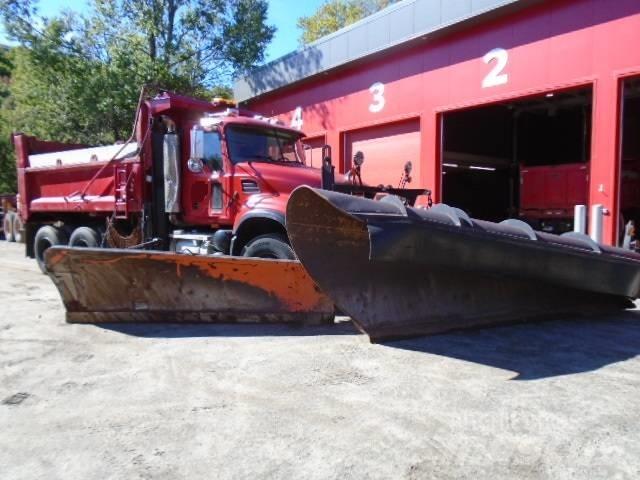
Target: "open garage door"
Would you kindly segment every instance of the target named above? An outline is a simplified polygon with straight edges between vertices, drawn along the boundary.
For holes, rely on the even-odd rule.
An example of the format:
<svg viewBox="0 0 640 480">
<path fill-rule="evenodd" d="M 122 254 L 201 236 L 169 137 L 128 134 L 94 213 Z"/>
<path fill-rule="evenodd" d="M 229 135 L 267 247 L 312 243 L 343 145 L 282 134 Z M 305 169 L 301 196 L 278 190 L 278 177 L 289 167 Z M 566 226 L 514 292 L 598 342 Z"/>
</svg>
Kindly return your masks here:
<svg viewBox="0 0 640 480">
<path fill-rule="evenodd" d="M 420 120 L 414 120 L 372 127 L 345 133 L 344 141 L 345 147 L 345 153 L 344 162 L 346 171 L 350 168 L 352 159 L 356 152 L 361 151 L 364 155 L 365 162 L 362 169 L 362 180 L 367 184 L 376 186 L 381 184 L 397 187 L 403 173 L 405 162 L 411 161 L 413 165 L 411 188 L 429 188 L 421 184 L 420 167 Z"/>
<path fill-rule="evenodd" d="M 627 79 L 623 84 L 621 134 L 620 191 L 620 217 L 619 236 L 620 244 L 626 248 L 639 249 L 636 232 L 640 225 L 640 79 Z"/>
<path fill-rule="evenodd" d="M 473 217 L 494 221 L 500 221 L 507 218 L 521 218 L 538 229 L 557 233 L 572 230 L 574 205 L 587 203 L 590 151 L 592 96 L 591 87 L 572 91 L 549 92 L 538 97 L 522 99 L 443 114 L 443 149 L 442 153 L 443 201 L 466 211 Z"/>
</svg>

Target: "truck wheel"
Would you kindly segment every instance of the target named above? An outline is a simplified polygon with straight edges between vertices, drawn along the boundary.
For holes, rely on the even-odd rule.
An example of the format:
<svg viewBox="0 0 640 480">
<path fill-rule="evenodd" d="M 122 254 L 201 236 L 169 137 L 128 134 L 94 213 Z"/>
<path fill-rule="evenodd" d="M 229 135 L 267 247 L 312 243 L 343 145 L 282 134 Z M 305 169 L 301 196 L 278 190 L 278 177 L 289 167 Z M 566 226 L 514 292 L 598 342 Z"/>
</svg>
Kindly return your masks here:
<svg viewBox="0 0 640 480">
<path fill-rule="evenodd" d="M 294 251 L 288 243 L 285 236 L 277 233 L 261 235 L 253 239 L 243 248 L 242 255 L 246 257 L 252 257 L 276 259 L 291 260 L 295 260 L 296 258 Z"/>
<path fill-rule="evenodd" d="M 12 224 L 14 241 L 19 243 L 23 243 L 23 239 L 24 227 L 22 221 L 19 215 L 14 213 L 13 216 L 13 220 Z"/>
<path fill-rule="evenodd" d="M 7 212 L 3 219 L 3 227 L 5 240 L 8 242 L 14 242 L 15 240 L 13 229 L 13 222 L 14 212 Z"/>
<path fill-rule="evenodd" d="M 56 245 L 67 245 L 67 240 L 66 236 L 62 230 L 51 226 L 42 226 L 37 232 L 34 239 L 34 254 L 38 265 L 42 272 L 46 274 L 46 268 L 44 260 L 44 253 L 49 248 Z"/>
<path fill-rule="evenodd" d="M 74 230 L 69 239 L 69 247 L 96 248 L 100 247 L 101 242 L 100 237 L 96 230 L 92 228 L 82 226 L 84 227 L 79 227 Z"/>
</svg>

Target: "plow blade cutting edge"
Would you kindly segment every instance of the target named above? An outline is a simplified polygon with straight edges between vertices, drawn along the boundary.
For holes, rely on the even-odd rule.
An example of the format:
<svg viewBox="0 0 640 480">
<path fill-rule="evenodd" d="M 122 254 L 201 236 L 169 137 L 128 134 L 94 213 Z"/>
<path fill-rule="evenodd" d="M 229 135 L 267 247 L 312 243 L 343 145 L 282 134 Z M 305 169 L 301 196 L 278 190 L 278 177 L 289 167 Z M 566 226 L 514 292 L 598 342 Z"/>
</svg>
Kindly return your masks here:
<svg viewBox="0 0 640 480">
<path fill-rule="evenodd" d="M 46 251 L 46 263 L 49 275 L 59 290 L 67 311 L 67 321 L 73 323 L 128 322 L 134 321 L 153 322 L 271 322 L 275 323 L 290 322 L 309 324 L 332 322 L 334 317 L 333 304 L 316 286 L 299 262 L 248 258 L 198 256 L 150 251 L 52 247 Z"/>
<path fill-rule="evenodd" d="M 510 220 L 498 224 L 469 218 L 463 211 L 439 204 L 428 210 L 407 207 L 395 196 L 376 201 L 301 186 L 292 195 L 287 206 L 287 231 L 297 256 L 316 283 L 355 324 L 374 341 L 443 332 L 448 330 L 519 321 L 532 318 L 558 318 L 563 315 L 603 313 L 632 307 L 640 289 L 640 256 L 628 251 L 596 244 L 587 237 L 576 234 L 560 236 L 534 231 L 522 221 Z"/>
</svg>

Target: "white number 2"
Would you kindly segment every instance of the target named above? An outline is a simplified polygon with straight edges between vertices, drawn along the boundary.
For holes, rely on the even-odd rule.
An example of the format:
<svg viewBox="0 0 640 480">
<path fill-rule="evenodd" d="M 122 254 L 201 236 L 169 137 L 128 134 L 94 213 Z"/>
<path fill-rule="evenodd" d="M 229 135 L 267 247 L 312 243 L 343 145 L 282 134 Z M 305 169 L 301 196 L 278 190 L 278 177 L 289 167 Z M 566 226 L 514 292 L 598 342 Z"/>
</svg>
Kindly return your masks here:
<svg viewBox="0 0 640 480">
<path fill-rule="evenodd" d="M 296 129 L 298 130 L 302 130 L 303 124 L 303 116 L 302 107 L 298 106 L 295 110 L 291 121 L 291 127 Z"/>
<path fill-rule="evenodd" d="M 376 113 L 382 111 L 385 105 L 384 91 L 385 87 L 383 83 L 377 82 L 370 86 L 369 90 L 373 97 L 373 102 L 369 106 L 369 112 Z"/>
<path fill-rule="evenodd" d="M 485 64 L 489 64 L 495 60 L 495 64 L 487 76 L 482 80 L 482 87 L 485 88 L 497 86 L 506 84 L 508 81 L 508 73 L 502 73 L 508 62 L 508 54 L 507 50 L 500 48 L 495 48 L 484 55 L 483 60 Z"/>
</svg>

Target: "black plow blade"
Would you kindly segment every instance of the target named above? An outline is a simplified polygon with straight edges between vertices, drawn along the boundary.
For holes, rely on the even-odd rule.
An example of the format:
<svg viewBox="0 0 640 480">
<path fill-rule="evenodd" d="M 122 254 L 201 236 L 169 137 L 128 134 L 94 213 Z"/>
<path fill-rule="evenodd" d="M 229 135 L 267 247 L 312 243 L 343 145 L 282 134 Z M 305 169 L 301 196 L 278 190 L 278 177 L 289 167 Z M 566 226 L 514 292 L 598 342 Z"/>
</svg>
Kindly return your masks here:
<svg viewBox="0 0 640 480">
<path fill-rule="evenodd" d="M 301 186 L 292 194 L 287 207 L 287 230 L 297 256 L 316 283 L 355 324 L 374 341 L 409 337 L 460 329 L 543 318 L 561 318 L 566 315 L 600 314 L 632 307 L 640 289 L 640 256 L 627 251 L 596 244 L 586 237 L 574 234 L 559 236 L 536 232 L 522 222 L 509 220 L 499 224 L 472 219 L 460 210 L 439 204 L 429 210 L 407 207 L 395 196 L 376 201 Z"/>
</svg>

